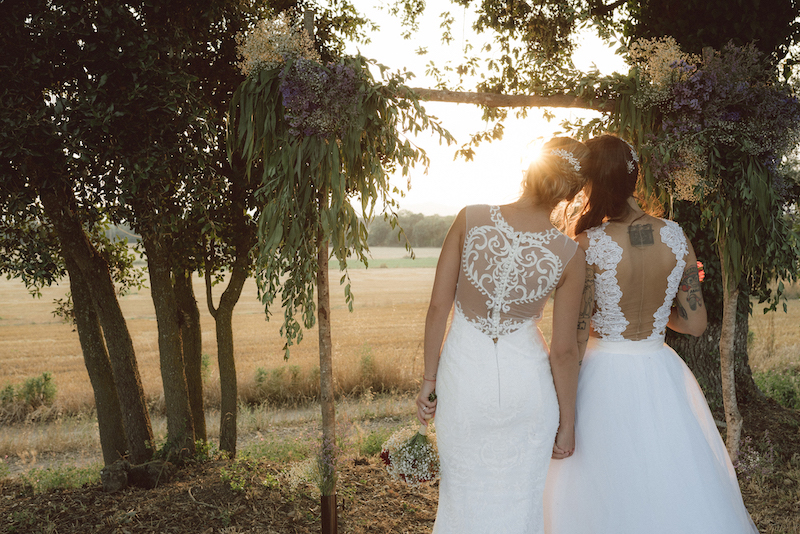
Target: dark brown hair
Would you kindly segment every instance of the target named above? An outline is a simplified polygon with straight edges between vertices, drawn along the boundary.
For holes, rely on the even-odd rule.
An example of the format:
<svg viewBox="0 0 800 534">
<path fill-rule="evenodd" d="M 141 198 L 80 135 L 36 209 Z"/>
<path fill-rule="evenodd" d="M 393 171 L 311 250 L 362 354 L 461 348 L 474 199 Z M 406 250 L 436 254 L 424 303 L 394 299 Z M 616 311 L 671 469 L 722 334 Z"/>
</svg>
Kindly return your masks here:
<svg viewBox="0 0 800 534">
<path fill-rule="evenodd" d="M 634 152 L 630 145 L 618 137 L 609 134 L 605 134 L 588 140 L 585 144 L 589 149 L 589 156 L 586 160 L 585 174 L 587 179 L 587 202 L 574 228 L 574 236 L 588 229 L 599 225 L 605 220 L 615 220 L 624 217 L 628 209 L 627 199 L 635 193 L 639 170 L 638 162 L 634 160 Z"/>
</svg>

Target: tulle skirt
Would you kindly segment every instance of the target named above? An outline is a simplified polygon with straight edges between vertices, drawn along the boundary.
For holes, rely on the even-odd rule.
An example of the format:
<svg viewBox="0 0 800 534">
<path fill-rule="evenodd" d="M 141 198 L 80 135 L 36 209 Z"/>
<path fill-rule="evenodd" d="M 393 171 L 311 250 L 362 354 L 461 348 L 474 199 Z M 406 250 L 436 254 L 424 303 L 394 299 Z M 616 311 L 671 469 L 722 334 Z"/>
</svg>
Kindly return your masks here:
<svg viewBox="0 0 800 534">
<path fill-rule="evenodd" d="M 692 373 L 676 353 L 661 341 L 606 341 L 592 339 L 581 367 L 576 412 L 576 451 L 569 459 L 551 461 L 544 498 L 546 533 L 551 534 L 741 534 L 758 533 L 743 503 L 735 472 L 704 397 Z"/>
<path fill-rule="evenodd" d="M 547 352 L 538 329 L 532 321 L 513 333 L 500 337 L 497 344 L 470 324 L 457 310 L 440 357 L 436 387 L 438 402 L 435 423 L 441 466 L 438 509 L 434 534 L 541 534 L 543 530 L 542 496 L 559 417 L 559 411 Z"/>
</svg>

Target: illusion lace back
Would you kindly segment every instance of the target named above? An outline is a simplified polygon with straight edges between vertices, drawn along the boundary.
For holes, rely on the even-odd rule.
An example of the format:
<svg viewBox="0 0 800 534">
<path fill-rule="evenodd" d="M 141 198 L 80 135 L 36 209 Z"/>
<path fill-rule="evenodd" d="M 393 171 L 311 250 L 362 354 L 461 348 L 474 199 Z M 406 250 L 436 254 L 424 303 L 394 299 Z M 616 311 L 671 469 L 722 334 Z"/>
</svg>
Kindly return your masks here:
<svg viewBox="0 0 800 534">
<path fill-rule="evenodd" d="M 466 229 L 452 323 L 441 353 L 437 375 L 436 392 L 438 400 L 435 422 L 441 465 L 441 476 L 435 534 L 541 534 L 543 530 L 542 494 L 559 417 L 559 410 L 546 346 L 536 323 L 549 296 L 559 283 L 565 267 L 576 251 L 577 244 L 551 227 L 541 232 L 519 232 L 506 222 L 498 206 L 469 206 L 466 211 Z"/>
<path fill-rule="evenodd" d="M 593 330 L 603 339 L 614 341 L 623 340 L 662 339 L 669 318 L 671 306 L 677 293 L 679 283 L 686 264 L 685 258 L 688 252 L 687 241 L 680 227 L 673 221 L 649 218 L 646 224 L 635 224 L 628 226 L 603 224 L 587 231 L 589 247 L 586 253 L 587 264 L 595 268 L 595 294 L 597 309 L 592 318 Z"/>
<path fill-rule="evenodd" d="M 758 534 L 742 500 L 736 475 L 701 389 L 685 362 L 664 342 L 665 329 L 688 256 L 688 242 L 678 224 L 646 216 L 630 225 L 607 223 L 587 231 L 588 247 L 585 260 L 595 271 L 596 309 L 592 318 L 595 337 L 590 339 L 580 369 L 576 403 L 575 452 L 571 458 L 551 461 L 544 496 L 546 534 Z"/>
<path fill-rule="evenodd" d="M 482 332 L 492 339 L 513 332 L 532 320 L 540 320 L 543 307 L 560 279 L 564 268 L 576 251 L 577 244 L 552 227 L 539 233 L 517 232 L 506 222 L 498 206 L 472 206 L 467 209 L 467 228 L 456 295 L 456 306 L 466 319 Z"/>
</svg>

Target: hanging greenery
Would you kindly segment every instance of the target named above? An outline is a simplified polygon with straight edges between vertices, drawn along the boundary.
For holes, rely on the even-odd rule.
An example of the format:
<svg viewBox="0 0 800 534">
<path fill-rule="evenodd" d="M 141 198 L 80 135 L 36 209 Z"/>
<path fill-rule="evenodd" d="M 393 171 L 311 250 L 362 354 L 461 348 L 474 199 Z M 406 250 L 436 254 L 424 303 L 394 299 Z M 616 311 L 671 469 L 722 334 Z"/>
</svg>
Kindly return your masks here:
<svg viewBox="0 0 800 534">
<path fill-rule="evenodd" d="M 766 281 L 794 278 L 800 256 L 797 237 L 784 214 L 790 188 L 784 163 L 800 141 L 800 103 L 789 86 L 778 81 L 774 70 L 753 45 L 738 47 L 729 45 L 718 51 L 707 49 L 703 57 L 684 53 L 672 37 L 636 40 L 628 49 L 629 62 L 632 67 L 628 75 L 588 79 L 583 89 L 586 93 L 615 99 L 615 110 L 606 117 L 576 126 L 581 135 L 591 135 L 605 130 L 614 131 L 634 143 L 643 156 L 642 174 L 645 190 L 656 194 L 668 209 L 674 200 L 685 200 L 701 206 L 704 220 L 711 223 L 718 243 L 725 243 L 720 252 L 723 269 L 735 284 L 744 277 L 750 278 L 749 287 L 759 288 L 762 302 L 769 299 L 773 309 L 777 304 L 781 291 L 772 292 Z"/>
<path fill-rule="evenodd" d="M 285 356 L 289 356 L 289 347 L 302 340 L 302 332 L 315 324 L 314 290 L 318 268 L 317 252 L 321 243 L 328 242 L 343 272 L 344 295 L 351 310 L 353 301 L 346 269 L 350 256 L 367 263 L 367 225 L 376 213 L 382 213 L 394 228 L 397 224 L 396 197 L 403 193 L 389 183 L 389 176 L 399 171 L 404 177 L 414 164 L 428 165 L 427 154 L 404 136 L 428 130 L 450 144 L 452 136 L 422 108 L 412 91 L 405 85 L 406 75 L 389 73 L 360 56 L 346 58 L 323 66 L 300 29 L 291 27 L 282 20 L 264 22 L 249 38 L 241 38 L 242 71 L 247 75 L 231 100 L 228 140 L 229 155 L 244 158 L 249 178 L 260 181 L 257 196 L 260 205 L 257 279 L 260 297 L 268 310 L 278 294 L 285 313 L 281 333 L 285 339 Z M 371 66 L 380 68 L 381 80 L 376 82 L 371 72 Z"/>
</svg>

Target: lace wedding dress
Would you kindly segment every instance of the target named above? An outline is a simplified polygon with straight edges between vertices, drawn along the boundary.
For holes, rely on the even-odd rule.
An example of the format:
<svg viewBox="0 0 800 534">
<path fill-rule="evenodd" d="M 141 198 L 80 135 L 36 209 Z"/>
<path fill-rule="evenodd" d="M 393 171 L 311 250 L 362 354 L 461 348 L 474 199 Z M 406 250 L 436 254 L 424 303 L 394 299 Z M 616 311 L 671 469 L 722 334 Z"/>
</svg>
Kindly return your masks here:
<svg viewBox="0 0 800 534">
<path fill-rule="evenodd" d="M 545 531 L 549 534 L 745 534 L 758 533 L 743 503 L 735 472 L 706 402 L 694 376 L 677 354 L 664 343 L 664 332 L 684 268 L 688 248 L 686 238 L 677 223 L 655 219 L 656 223 L 636 229 L 648 232 L 646 240 L 638 240 L 625 228 L 616 228 L 614 238 L 607 233 L 608 222 L 586 232 L 590 242 L 585 259 L 595 270 L 595 293 L 597 308 L 592 318 L 593 330 L 601 337 L 591 339 L 581 367 L 576 410 L 576 450 L 571 458 L 551 461 L 545 492 Z"/>
<path fill-rule="evenodd" d="M 439 362 L 436 390 L 438 402 L 435 422 L 441 465 L 438 511 L 433 533 L 438 534 L 541 533 L 543 528 L 542 493 L 559 419 L 559 411 L 546 346 L 537 325 L 543 308 L 578 245 L 554 229 L 539 233 L 518 232 L 507 223 L 497 206 L 469 206 L 466 211 L 467 227 L 456 294 L 455 311 Z"/>
</svg>

